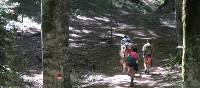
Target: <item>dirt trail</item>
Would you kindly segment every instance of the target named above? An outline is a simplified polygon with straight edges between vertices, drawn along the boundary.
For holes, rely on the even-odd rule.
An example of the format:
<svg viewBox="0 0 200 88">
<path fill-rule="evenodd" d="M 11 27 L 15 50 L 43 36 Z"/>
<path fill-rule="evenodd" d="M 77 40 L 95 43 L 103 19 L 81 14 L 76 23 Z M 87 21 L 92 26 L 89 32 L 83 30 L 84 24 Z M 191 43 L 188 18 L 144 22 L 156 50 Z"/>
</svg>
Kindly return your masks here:
<svg viewBox="0 0 200 88">
<path fill-rule="evenodd" d="M 145 74 L 143 69 L 141 69 L 139 73 L 135 75 L 139 78 L 135 78 L 134 81 L 134 86 L 133 88 L 162 88 L 177 86 L 180 84 L 180 75 L 181 77 L 180 67 L 176 66 L 171 71 L 170 68 L 164 67 L 162 67 L 154 65 L 150 70 L 150 74 Z M 120 72 L 119 72 L 109 76 L 108 76 L 101 74 L 96 74 L 87 76 L 87 79 L 84 80 L 85 84 L 82 85 L 81 88 L 83 87 L 86 88 L 132 88 L 132 87 L 129 86 L 130 82 L 130 77 L 127 75 Z M 120 70 L 120 67 L 118 67 L 118 70 Z M 141 75 L 141 77 L 139 77 L 139 75 L 140 73 Z"/>
<path fill-rule="evenodd" d="M 146 43 L 146 39 L 152 39 L 152 43 L 156 48 L 156 52 L 155 59 L 153 63 L 153 67 L 151 69 L 150 75 L 144 74 L 142 60 L 140 64 L 141 78 L 136 78 L 134 81 L 135 86 L 132 88 L 163 88 L 177 86 L 180 82 L 180 67 L 175 65 L 175 68 L 171 70 L 167 67 L 163 67 L 167 59 L 169 61 L 169 56 L 174 50 L 177 45 L 177 38 L 176 29 L 174 28 L 175 24 L 166 24 L 168 23 L 172 23 L 171 20 L 164 20 L 166 19 L 161 20 L 157 19 L 160 24 L 151 25 L 152 23 L 145 26 L 134 26 L 132 21 L 137 17 L 131 15 L 129 16 L 123 16 L 129 18 L 127 19 L 119 18 L 121 21 L 116 20 L 118 24 L 117 27 L 113 27 L 113 40 L 114 44 L 118 49 L 115 50 L 111 49 L 112 53 L 114 52 L 113 57 L 110 53 L 108 47 L 97 47 L 99 46 L 91 47 L 94 49 L 85 49 L 86 54 L 85 58 L 81 57 L 76 57 L 78 58 L 72 57 L 75 59 L 79 58 L 79 62 L 82 63 L 72 62 L 76 65 L 82 65 L 79 67 L 74 66 L 79 70 L 78 75 L 84 78 L 79 78 L 77 75 L 78 82 L 82 82 L 74 88 L 101 88 L 129 88 L 130 78 L 127 74 L 122 74 L 120 69 L 120 65 L 116 64 L 119 60 L 119 56 L 118 53 L 120 44 L 119 43 L 121 39 L 124 35 L 129 35 L 134 44 L 134 47 L 138 48 L 139 53 L 141 57 L 141 49 L 143 44 Z M 71 22 L 71 28 L 77 31 L 81 29 L 86 29 L 90 32 L 80 34 L 73 31 L 69 33 L 75 33 L 81 37 L 71 36 L 70 39 L 77 44 L 75 40 L 77 39 L 79 40 L 83 39 L 87 40 L 94 41 L 94 45 L 102 44 L 106 44 L 106 41 L 109 40 L 109 29 L 104 25 L 100 25 L 93 27 L 94 26 L 87 27 L 86 23 L 90 23 L 92 25 L 97 24 L 96 20 L 92 20 L 92 22 L 83 20 L 85 21 L 78 25 L 79 28 L 76 27 L 78 24 L 74 24 L 82 21 L 76 19 Z M 96 67 L 95 71 L 90 70 L 90 71 L 87 70 L 81 71 L 81 68 L 85 67 L 87 69 L 93 68 L 91 63 L 95 65 Z M 89 43 L 83 44 L 82 45 L 88 46 L 93 44 L 93 42 Z M 105 43 L 102 43 L 102 38 L 105 38 Z M 85 72 L 85 74 L 79 74 L 79 72 Z M 87 59 L 91 62 L 85 61 L 83 60 Z M 95 59 L 90 57 L 96 57 Z M 128 20 L 128 19 L 132 19 L 133 20 Z M 140 17 L 140 19 L 142 18 L 144 17 Z M 81 25 L 85 25 L 84 27 Z M 77 50 L 80 51 L 82 50 Z"/>
</svg>

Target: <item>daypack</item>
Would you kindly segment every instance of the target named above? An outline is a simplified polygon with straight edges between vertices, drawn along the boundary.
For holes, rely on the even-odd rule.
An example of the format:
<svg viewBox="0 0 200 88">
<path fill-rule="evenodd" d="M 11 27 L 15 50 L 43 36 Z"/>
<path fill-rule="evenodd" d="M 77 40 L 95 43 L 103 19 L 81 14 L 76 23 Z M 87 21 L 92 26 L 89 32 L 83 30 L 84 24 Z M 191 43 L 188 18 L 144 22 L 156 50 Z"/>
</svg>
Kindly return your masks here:
<svg viewBox="0 0 200 88">
<path fill-rule="evenodd" d="M 136 63 L 136 59 L 133 59 L 130 54 L 128 57 L 128 61 L 129 65 L 132 65 L 134 69 L 134 70 L 138 71 L 138 64 Z"/>
<path fill-rule="evenodd" d="M 130 54 L 128 57 L 128 63 L 132 65 L 136 64 L 137 57 L 136 59 L 135 56 L 133 58 Z"/>
<path fill-rule="evenodd" d="M 152 46 L 150 44 L 148 47 L 147 45 L 144 49 L 144 54 L 147 55 L 151 55 L 152 53 Z"/>
<path fill-rule="evenodd" d="M 132 59 L 137 60 L 138 57 L 136 52 L 131 52 L 130 56 L 131 56 Z"/>
</svg>

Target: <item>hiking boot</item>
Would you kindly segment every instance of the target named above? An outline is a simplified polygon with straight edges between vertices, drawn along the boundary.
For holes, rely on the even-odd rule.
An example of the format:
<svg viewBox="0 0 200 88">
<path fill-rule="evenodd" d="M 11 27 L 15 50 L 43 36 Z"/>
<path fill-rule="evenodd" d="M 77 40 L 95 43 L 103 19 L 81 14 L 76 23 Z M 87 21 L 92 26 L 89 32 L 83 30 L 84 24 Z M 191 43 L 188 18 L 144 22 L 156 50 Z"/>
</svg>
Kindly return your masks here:
<svg viewBox="0 0 200 88">
<path fill-rule="evenodd" d="M 145 74 L 149 73 L 147 72 L 149 71 L 145 70 Z"/>
<path fill-rule="evenodd" d="M 134 85 L 134 83 L 132 81 L 130 84 L 130 87 L 133 87 Z"/>
<path fill-rule="evenodd" d="M 147 74 L 150 74 L 149 70 L 148 72 L 147 70 Z"/>
</svg>

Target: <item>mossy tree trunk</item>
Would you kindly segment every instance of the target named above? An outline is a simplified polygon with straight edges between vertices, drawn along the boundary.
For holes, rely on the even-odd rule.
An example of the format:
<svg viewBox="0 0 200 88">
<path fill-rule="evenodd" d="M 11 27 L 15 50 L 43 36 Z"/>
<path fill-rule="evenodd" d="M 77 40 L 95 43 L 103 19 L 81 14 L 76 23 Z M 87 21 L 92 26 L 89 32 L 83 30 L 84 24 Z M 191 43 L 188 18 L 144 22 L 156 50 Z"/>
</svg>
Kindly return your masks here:
<svg viewBox="0 0 200 88">
<path fill-rule="evenodd" d="M 183 25 L 181 17 L 182 17 L 182 0 L 176 0 L 176 28 L 178 32 L 177 36 L 178 40 L 178 44 L 180 45 L 181 44 L 182 46 L 182 35 L 183 37 L 182 30 L 183 32 L 182 27 L 183 29 L 182 25 Z"/>
<path fill-rule="evenodd" d="M 43 45 L 42 43 L 43 53 L 43 67 L 44 75 L 43 73 L 44 79 L 43 78 L 44 88 L 64 88 L 64 83 L 65 85 L 63 78 L 61 79 L 56 79 L 56 77 L 55 76 L 57 72 L 60 72 L 62 76 L 63 75 L 63 71 L 64 65 L 68 63 L 64 63 L 66 59 L 68 59 L 67 51 L 68 49 L 68 0 L 42 0 L 42 37 Z M 65 74 L 67 74 L 66 72 L 70 72 L 69 71 L 65 71 L 65 72 Z M 64 77 L 66 78 L 64 79 L 70 79 L 68 78 Z M 66 70 L 67 68 L 64 69 Z"/>
<path fill-rule="evenodd" d="M 200 46 L 199 48 L 200 40 L 200 5 L 200 0 L 183 0 L 183 10 L 182 14 L 183 28 L 183 51 L 182 64 L 182 68 L 183 84 L 182 88 L 199 88 L 200 86 L 200 68 L 199 70 L 200 62 Z"/>
</svg>

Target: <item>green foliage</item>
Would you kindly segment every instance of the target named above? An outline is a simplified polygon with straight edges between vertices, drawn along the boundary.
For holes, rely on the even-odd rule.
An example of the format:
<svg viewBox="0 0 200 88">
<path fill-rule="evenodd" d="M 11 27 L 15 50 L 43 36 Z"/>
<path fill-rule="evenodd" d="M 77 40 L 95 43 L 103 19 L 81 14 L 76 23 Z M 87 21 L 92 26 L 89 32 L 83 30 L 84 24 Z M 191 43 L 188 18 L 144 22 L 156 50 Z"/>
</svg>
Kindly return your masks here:
<svg viewBox="0 0 200 88">
<path fill-rule="evenodd" d="M 182 58 L 181 60 L 182 56 L 181 57 L 182 53 L 181 49 L 174 49 L 176 50 L 172 50 L 170 54 L 169 53 L 170 56 L 168 61 L 167 64 L 164 65 L 171 67 L 172 69 L 174 65 L 175 66 L 177 64 L 181 64 Z"/>
<path fill-rule="evenodd" d="M 15 2 L 19 3 L 19 6 L 18 6 L 13 9 L 15 12 L 15 13 L 20 14 L 24 14 L 29 17 L 34 19 L 34 21 L 38 22 L 42 21 L 40 19 L 41 14 L 41 10 L 40 3 L 41 5 L 41 0 L 9 0 L 8 4 L 9 3 L 15 3 Z"/>
<path fill-rule="evenodd" d="M 96 0 L 74 0 L 70 1 L 70 8 L 71 14 L 85 15 L 94 14 L 94 13 L 99 14 L 107 14 L 111 12 L 113 10 L 122 10 L 127 11 L 131 13 L 141 14 L 145 14 L 148 13 L 153 12 L 153 11 L 150 6 L 147 5 L 134 3 L 128 0 L 127 1 L 125 0 Z M 156 2 L 162 2 L 162 0 L 158 1 Z"/>
<path fill-rule="evenodd" d="M 129 2 L 131 1 L 126 1 L 126 2 L 123 0 L 113 0 L 113 4 L 114 8 L 118 9 L 121 10 L 119 9 L 124 10 L 132 13 L 141 14 L 145 14 L 151 12 L 152 12 L 151 8 L 148 6 L 140 4 Z"/>
<path fill-rule="evenodd" d="M 5 51 L 4 53 L 6 45 L 5 42 L 5 36 L 6 30 L 4 28 L 6 27 L 4 27 L 6 23 L 6 21 L 4 17 L 6 13 L 4 10 L 3 12 L 1 8 L 0 11 L 0 52 L 1 64 L 3 64 L 5 59 L 3 58 L 7 57 L 5 55 Z"/>
<path fill-rule="evenodd" d="M 0 82 L 2 86 L 21 86 L 23 83 L 21 77 L 20 79 L 20 74 L 16 73 L 19 72 L 21 72 L 24 67 L 20 66 L 24 64 L 25 63 L 21 62 L 21 59 L 17 58 L 15 58 L 21 54 L 18 54 L 17 56 L 17 48 L 16 39 L 17 29 L 14 27 L 9 30 L 6 30 L 5 26 L 8 22 L 10 20 L 16 20 L 17 16 L 17 15 L 11 12 L 11 9 L 5 8 L 0 8 L 0 59 L 1 57 L 0 62 L 1 62 L 0 65 Z M 6 68 L 10 68 L 12 70 L 7 70 Z"/>
<path fill-rule="evenodd" d="M 134 24 L 138 26 L 147 27 L 152 27 L 160 25 L 159 15 L 153 14 L 148 14 L 144 15 L 140 15 L 136 17 L 135 18 L 133 21 Z"/>
<path fill-rule="evenodd" d="M 14 86 L 21 87 L 23 86 L 23 81 L 20 77 L 20 74 L 16 72 L 11 69 L 6 65 L 2 66 L 1 64 L 0 69 L 0 79 L 1 77 L 0 84 L 1 86 L 5 86 L 10 87 Z"/>
<path fill-rule="evenodd" d="M 71 14 L 83 15 L 87 15 L 95 13 L 100 13 L 98 14 L 102 13 L 106 13 L 110 12 L 111 8 L 111 0 L 74 0 L 70 1 L 70 8 Z"/>
</svg>

